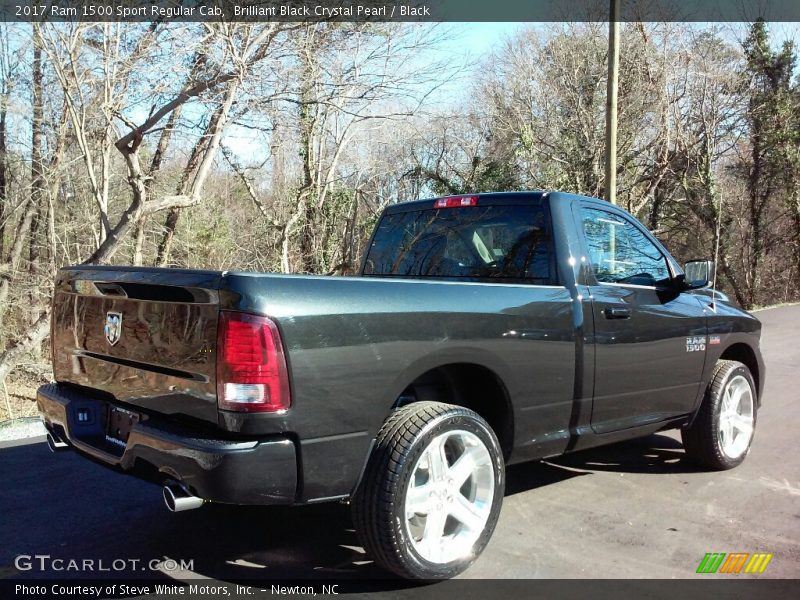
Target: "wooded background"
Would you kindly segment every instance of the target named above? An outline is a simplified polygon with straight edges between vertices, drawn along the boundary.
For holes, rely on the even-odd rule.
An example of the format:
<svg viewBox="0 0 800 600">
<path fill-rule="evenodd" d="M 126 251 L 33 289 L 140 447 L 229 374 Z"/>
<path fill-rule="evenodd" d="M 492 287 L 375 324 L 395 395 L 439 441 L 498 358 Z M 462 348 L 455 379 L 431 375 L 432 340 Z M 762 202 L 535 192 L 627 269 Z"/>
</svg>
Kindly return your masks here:
<svg viewBox="0 0 800 600">
<path fill-rule="evenodd" d="M 526 25 L 482 56 L 465 59 L 451 30 L 432 25 L 343 23 L 181 24 L 152 23 L 0 24 L 0 381 L 16 367 L 46 376 L 49 301 L 55 269 L 66 264 L 107 263 L 240 270 L 352 274 L 379 211 L 388 203 L 439 194 L 530 189 L 555 189 L 603 197 L 607 23 Z M 619 204 L 641 219 L 681 260 L 711 256 L 719 244 L 719 286 L 746 308 L 800 299 L 800 94 L 793 43 L 771 41 L 768 24 L 741 25 L 738 37 L 728 28 L 668 23 L 622 25 L 617 166 Z"/>
</svg>

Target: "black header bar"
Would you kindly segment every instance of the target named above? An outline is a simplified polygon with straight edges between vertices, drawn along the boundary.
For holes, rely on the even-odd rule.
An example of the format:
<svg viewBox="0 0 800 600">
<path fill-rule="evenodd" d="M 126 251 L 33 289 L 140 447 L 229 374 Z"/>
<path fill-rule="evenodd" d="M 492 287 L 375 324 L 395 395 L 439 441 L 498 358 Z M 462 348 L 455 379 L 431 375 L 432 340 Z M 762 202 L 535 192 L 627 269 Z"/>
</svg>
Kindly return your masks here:
<svg viewBox="0 0 800 600">
<path fill-rule="evenodd" d="M 418 22 L 545 22 L 608 21 L 611 0 L 0 0 L 0 22 L 30 22 L 34 20 L 56 22 L 130 21 L 135 22 L 183 22 L 354 21 L 388 22 L 393 21 Z M 800 22 L 800 0 L 620 0 L 620 21 L 699 22 L 750 22 L 762 17 L 767 21 Z"/>
</svg>

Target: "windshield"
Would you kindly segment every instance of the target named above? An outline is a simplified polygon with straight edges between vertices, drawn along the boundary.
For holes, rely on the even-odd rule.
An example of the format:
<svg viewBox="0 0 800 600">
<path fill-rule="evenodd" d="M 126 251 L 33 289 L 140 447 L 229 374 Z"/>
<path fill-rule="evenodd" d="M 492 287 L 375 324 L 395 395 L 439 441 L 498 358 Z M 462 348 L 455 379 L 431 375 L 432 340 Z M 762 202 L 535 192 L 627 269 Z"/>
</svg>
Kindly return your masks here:
<svg viewBox="0 0 800 600">
<path fill-rule="evenodd" d="M 542 284 L 553 283 L 552 255 L 549 228 L 543 207 L 534 205 L 495 205 L 457 208 L 433 209 L 386 214 L 379 223 L 365 263 L 364 275 L 383 276 L 449 278 L 488 280 L 502 279 Z"/>
</svg>

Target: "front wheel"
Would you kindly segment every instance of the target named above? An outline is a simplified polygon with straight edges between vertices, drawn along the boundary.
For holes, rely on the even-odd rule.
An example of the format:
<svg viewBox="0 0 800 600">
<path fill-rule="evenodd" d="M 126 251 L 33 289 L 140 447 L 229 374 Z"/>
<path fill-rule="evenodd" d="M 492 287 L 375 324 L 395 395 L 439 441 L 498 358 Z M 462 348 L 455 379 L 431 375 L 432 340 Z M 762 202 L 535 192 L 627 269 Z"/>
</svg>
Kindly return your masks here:
<svg viewBox="0 0 800 600">
<path fill-rule="evenodd" d="M 730 469 L 740 464 L 749 452 L 755 429 L 757 413 L 756 388 L 750 370 L 743 364 L 737 361 L 719 360 L 716 365 L 702 404 L 694 421 L 691 426 L 682 430 L 682 439 L 687 455 L 703 466 L 716 470 Z"/>
<path fill-rule="evenodd" d="M 476 413 L 466 408 L 434 402 L 418 402 L 398 409 L 387 420 L 379 432 L 361 484 L 353 502 L 354 519 L 358 533 L 367 552 L 377 563 L 401 576 L 412 579 L 436 579 L 452 577 L 463 571 L 477 559 L 489 541 L 499 516 L 504 490 L 504 462 L 496 436 L 487 423 Z"/>
</svg>

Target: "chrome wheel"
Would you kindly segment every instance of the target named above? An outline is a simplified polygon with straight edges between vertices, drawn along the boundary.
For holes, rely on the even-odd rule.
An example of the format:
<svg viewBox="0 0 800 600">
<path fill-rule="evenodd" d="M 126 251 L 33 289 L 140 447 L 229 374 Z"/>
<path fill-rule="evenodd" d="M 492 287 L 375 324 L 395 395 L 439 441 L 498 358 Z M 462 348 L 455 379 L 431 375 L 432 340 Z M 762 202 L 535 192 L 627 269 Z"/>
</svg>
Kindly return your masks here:
<svg viewBox="0 0 800 600">
<path fill-rule="evenodd" d="M 754 431 L 754 401 L 752 389 L 747 379 L 741 375 L 736 375 L 727 384 L 720 405 L 718 435 L 719 447 L 727 457 L 734 459 L 738 458 L 747 451 Z"/>
<path fill-rule="evenodd" d="M 479 437 L 468 431 L 452 430 L 435 437 L 425 449 L 414 467 L 405 498 L 405 520 L 406 530 L 413 547 L 420 556 L 431 563 L 443 564 L 469 556 L 485 528 L 491 512 L 495 488 L 495 476 L 491 455 Z"/>
</svg>

